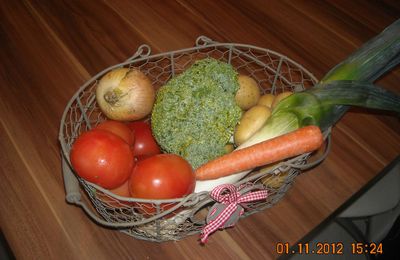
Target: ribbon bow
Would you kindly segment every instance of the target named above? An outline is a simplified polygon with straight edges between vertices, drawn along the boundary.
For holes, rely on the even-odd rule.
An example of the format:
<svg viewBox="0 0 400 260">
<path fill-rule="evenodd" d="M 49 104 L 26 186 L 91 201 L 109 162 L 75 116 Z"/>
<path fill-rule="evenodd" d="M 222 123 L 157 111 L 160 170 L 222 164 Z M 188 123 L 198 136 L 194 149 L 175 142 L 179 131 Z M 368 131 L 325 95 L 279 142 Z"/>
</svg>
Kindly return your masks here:
<svg viewBox="0 0 400 260">
<path fill-rule="evenodd" d="M 265 199 L 267 198 L 268 194 L 266 190 L 260 190 L 252 192 L 242 195 L 239 191 L 245 186 L 240 186 L 238 189 L 235 185 L 229 184 L 224 184 L 218 186 L 211 191 L 210 195 L 214 200 L 218 202 L 211 208 L 209 213 L 207 217 L 207 224 L 202 230 L 200 239 L 202 243 L 206 243 L 209 235 L 218 229 L 220 229 L 233 226 L 238 220 L 240 216 L 244 213 L 244 209 L 240 204 L 242 203 L 255 201 Z"/>
</svg>

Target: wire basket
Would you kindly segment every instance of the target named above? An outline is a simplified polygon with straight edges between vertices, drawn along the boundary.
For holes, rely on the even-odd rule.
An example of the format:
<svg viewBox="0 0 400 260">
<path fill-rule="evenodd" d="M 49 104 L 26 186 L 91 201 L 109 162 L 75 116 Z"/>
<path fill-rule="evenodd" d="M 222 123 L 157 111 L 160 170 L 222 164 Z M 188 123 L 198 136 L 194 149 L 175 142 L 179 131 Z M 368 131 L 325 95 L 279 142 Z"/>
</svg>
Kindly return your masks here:
<svg viewBox="0 0 400 260">
<path fill-rule="evenodd" d="M 103 226 L 119 230 L 135 238 L 159 242 L 173 240 L 179 240 L 187 236 L 200 233 L 206 224 L 206 217 L 210 208 L 215 202 L 210 196 L 210 192 L 197 192 L 180 199 L 164 200 L 151 200 L 120 197 L 96 185 L 79 178 L 74 172 L 70 164 L 69 152 L 73 143 L 81 133 L 90 129 L 107 119 L 96 104 L 95 93 L 96 85 L 101 77 L 112 69 L 123 67 L 139 69 L 150 78 L 156 90 L 165 84 L 168 80 L 187 69 L 197 60 L 210 57 L 229 63 L 241 74 L 249 75 L 257 81 L 262 93 L 279 93 L 285 91 L 299 91 L 312 87 L 317 83 L 317 79 L 309 72 L 299 64 L 280 54 L 270 50 L 249 45 L 229 43 L 219 43 L 201 35 L 196 41 L 195 47 L 152 55 L 149 45 L 141 45 L 133 56 L 124 62 L 108 68 L 97 74 L 83 85 L 68 102 L 61 120 L 59 138 L 61 145 L 63 172 L 67 202 L 80 206 L 94 221 Z M 253 171 L 234 185 L 242 187 L 241 194 L 255 190 L 265 190 L 269 193 L 267 199 L 246 204 L 241 218 L 273 206 L 283 197 L 301 171 L 314 166 L 324 159 L 329 149 L 330 140 L 328 133 L 324 133 L 326 138 L 326 146 L 324 154 L 309 163 L 310 154 L 306 154 L 269 166 L 261 167 Z"/>
</svg>

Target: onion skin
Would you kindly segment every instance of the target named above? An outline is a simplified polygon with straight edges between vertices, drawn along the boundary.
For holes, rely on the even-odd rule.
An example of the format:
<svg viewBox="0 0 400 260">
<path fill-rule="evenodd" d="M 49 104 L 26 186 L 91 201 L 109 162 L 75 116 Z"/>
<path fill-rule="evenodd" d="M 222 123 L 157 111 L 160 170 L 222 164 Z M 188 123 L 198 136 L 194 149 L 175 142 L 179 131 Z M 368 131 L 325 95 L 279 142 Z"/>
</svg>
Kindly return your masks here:
<svg viewBox="0 0 400 260">
<path fill-rule="evenodd" d="M 97 85 L 96 92 L 96 99 L 102 112 L 110 119 L 121 121 L 129 121 L 141 119 L 147 116 L 151 112 L 155 98 L 155 91 L 149 78 L 142 72 L 136 69 L 119 68 L 111 71 L 104 75 Z"/>
</svg>

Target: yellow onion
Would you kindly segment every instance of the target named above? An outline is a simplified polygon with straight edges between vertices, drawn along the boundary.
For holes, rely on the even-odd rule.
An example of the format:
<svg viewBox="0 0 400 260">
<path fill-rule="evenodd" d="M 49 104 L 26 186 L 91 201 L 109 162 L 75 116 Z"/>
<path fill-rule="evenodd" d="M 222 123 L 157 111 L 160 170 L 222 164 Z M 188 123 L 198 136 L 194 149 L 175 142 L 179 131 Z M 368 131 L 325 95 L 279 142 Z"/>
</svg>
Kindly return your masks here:
<svg viewBox="0 0 400 260">
<path fill-rule="evenodd" d="M 109 118 L 114 120 L 125 121 L 137 120 L 145 117 L 151 112 L 155 98 L 155 91 L 149 78 L 142 72 L 136 69 L 123 68 L 119 68 L 111 71 L 102 77 L 97 86 L 96 91 L 96 99 L 99 106 L 103 113 Z"/>
</svg>

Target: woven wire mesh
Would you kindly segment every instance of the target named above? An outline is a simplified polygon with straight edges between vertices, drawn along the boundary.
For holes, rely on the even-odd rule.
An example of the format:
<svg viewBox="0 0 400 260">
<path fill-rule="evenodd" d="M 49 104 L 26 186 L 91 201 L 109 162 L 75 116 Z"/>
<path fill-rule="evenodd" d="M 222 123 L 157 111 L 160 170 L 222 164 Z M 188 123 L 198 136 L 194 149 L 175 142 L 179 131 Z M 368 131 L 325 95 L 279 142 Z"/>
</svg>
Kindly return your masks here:
<svg viewBox="0 0 400 260">
<path fill-rule="evenodd" d="M 81 133 L 90 129 L 106 119 L 96 103 L 95 94 L 95 89 L 100 78 L 109 71 L 117 67 L 123 67 L 139 69 L 149 77 L 156 90 L 163 86 L 168 80 L 186 70 L 197 60 L 210 57 L 229 63 L 240 73 L 250 76 L 256 80 L 262 93 L 271 93 L 275 94 L 285 91 L 299 91 L 313 86 L 317 81 L 314 76 L 307 71 L 300 65 L 280 54 L 269 50 L 248 45 L 215 43 L 206 39 L 203 43 L 198 42 L 196 47 L 154 55 L 145 55 L 139 56 L 100 72 L 79 89 L 67 105 L 61 124 L 60 135 L 60 140 L 64 157 L 69 163 L 69 154 L 72 144 Z M 178 240 L 190 235 L 199 233 L 204 226 L 208 209 L 214 202 L 207 192 L 195 193 L 185 198 L 172 200 L 147 200 L 132 198 L 125 198 L 117 196 L 76 176 L 79 181 L 82 192 L 91 203 L 92 209 L 108 223 L 110 227 L 115 227 L 127 234 L 136 238 L 159 242 L 171 240 Z M 289 166 L 283 162 L 277 165 L 262 167 L 255 170 L 236 184 L 256 189 L 266 189 L 269 194 L 267 200 L 246 203 L 244 217 L 273 206 L 284 196 L 300 172 L 298 168 Z M 290 160 L 290 165 L 306 165 L 308 155 L 303 155 Z M 121 228 L 117 223 L 129 223 Z"/>
</svg>

